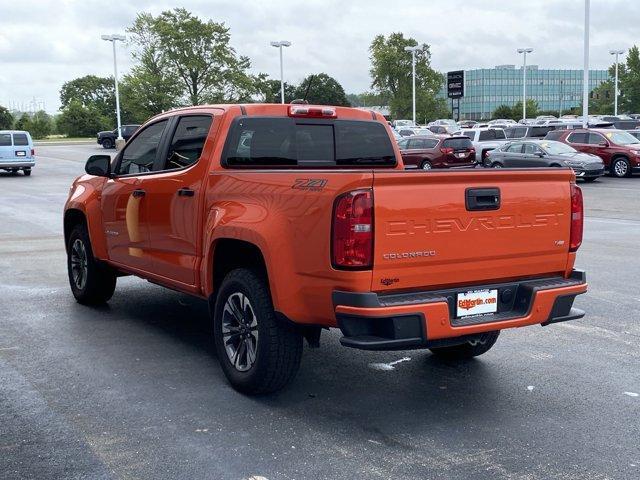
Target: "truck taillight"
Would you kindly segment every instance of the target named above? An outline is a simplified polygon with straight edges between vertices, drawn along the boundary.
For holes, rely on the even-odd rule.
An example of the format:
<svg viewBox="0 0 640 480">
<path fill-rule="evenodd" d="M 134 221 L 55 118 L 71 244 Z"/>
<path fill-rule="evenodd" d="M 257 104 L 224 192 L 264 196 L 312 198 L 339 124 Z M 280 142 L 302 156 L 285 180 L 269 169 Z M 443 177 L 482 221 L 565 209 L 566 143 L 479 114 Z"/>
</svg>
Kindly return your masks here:
<svg viewBox="0 0 640 480">
<path fill-rule="evenodd" d="M 348 192 L 339 196 L 334 202 L 332 233 L 332 262 L 334 267 L 350 269 L 366 269 L 372 267 L 374 225 L 373 220 L 373 192 L 369 189 Z"/>
<path fill-rule="evenodd" d="M 32 148 L 31 151 L 31 155 L 32 157 L 35 156 L 35 149 Z"/>
<path fill-rule="evenodd" d="M 574 252 L 578 250 L 582 242 L 584 217 L 583 198 L 581 189 L 575 184 L 571 184 L 571 221 L 570 240 L 569 251 Z"/>
</svg>

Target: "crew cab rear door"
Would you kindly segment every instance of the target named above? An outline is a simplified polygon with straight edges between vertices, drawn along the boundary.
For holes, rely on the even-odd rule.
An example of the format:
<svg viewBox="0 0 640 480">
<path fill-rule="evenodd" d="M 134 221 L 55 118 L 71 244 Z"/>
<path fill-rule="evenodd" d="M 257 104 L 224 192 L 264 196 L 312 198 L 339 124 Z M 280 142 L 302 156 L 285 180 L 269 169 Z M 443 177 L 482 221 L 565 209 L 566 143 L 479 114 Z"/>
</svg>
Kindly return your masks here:
<svg viewBox="0 0 640 480">
<path fill-rule="evenodd" d="M 573 175 L 570 169 L 502 170 L 468 170 L 412 172 L 374 171 L 374 209 L 375 227 L 372 290 L 403 289 L 433 289 L 443 286 L 468 285 L 563 272 L 566 268 L 570 233 L 570 185 Z"/>
<path fill-rule="evenodd" d="M 218 127 L 214 119 L 222 115 L 222 110 L 212 110 L 205 113 L 189 114 L 172 117 L 166 138 L 154 168 L 153 181 L 148 185 L 146 197 L 148 209 L 150 272 L 182 288 L 196 287 L 201 237 L 199 233 L 202 221 L 203 190 L 209 167 L 210 152 L 212 145 L 206 145 L 209 132 Z"/>
</svg>

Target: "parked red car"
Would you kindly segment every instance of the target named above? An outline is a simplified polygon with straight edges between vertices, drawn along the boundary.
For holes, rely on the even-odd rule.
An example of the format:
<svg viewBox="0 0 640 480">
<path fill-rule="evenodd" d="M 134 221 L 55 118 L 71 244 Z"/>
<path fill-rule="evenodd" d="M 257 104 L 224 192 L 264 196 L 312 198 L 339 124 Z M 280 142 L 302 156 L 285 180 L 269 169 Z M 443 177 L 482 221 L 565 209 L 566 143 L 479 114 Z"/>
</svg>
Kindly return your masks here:
<svg viewBox="0 0 640 480">
<path fill-rule="evenodd" d="M 606 169 L 610 175 L 621 178 L 631 176 L 632 173 L 640 173 L 640 140 L 622 130 L 608 129 L 576 129 L 574 130 L 556 130 L 548 133 L 545 139 L 563 142 L 581 152 L 598 155 L 602 159 Z"/>
<path fill-rule="evenodd" d="M 420 136 L 416 135 L 402 140 L 398 143 L 405 168 L 419 168 L 425 170 L 429 170 L 433 168 L 445 168 L 466 167 L 475 166 L 475 150 L 471 141 L 467 136 L 460 136 L 440 138 L 436 138 L 429 136 Z"/>
</svg>

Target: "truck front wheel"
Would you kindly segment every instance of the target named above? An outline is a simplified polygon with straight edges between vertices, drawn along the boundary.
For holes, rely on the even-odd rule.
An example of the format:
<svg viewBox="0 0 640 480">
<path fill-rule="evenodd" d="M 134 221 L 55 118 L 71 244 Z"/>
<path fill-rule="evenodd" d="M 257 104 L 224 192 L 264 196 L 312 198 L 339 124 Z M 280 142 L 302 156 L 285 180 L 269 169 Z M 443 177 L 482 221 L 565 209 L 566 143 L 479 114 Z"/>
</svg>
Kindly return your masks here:
<svg viewBox="0 0 640 480">
<path fill-rule="evenodd" d="M 235 389 L 246 394 L 262 394 L 274 392 L 284 387 L 295 377 L 300 364 L 303 345 L 302 335 L 293 326 L 278 318 L 274 310 L 267 283 L 261 274 L 251 269 L 239 268 L 228 273 L 221 284 L 214 306 L 214 332 L 217 355 L 223 370 L 228 380 Z"/>
<path fill-rule="evenodd" d="M 462 344 L 444 347 L 434 347 L 430 349 L 433 354 L 446 359 L 459 360 L 469 359 L 483 354 L 490 350 L 496 342 L 500 332 L 498 331 L 494 331 L 481 334 L 472 340 L 469 340 Z"/>
<path fill-rule="evenodd" d="M 72 292 L 77 301 L 82 304 L 88 305 L 103 304 L 111 298 L 115 290 L 117 275 L 113 269 L 94 258 L 88 233 L 84 225 L 80 224 L 74 227 L 70 235 L 67 251 L 68 275 Z"/>
</svg>

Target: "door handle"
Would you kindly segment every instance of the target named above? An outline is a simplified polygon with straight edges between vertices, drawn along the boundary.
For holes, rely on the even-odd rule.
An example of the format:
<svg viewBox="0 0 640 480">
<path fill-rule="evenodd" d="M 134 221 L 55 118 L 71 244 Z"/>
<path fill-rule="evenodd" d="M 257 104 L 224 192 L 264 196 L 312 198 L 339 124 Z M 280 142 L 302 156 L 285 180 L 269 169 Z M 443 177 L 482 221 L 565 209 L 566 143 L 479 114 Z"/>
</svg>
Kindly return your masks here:
<svg viewBox="0 0 640 480">
<path fill-rule="evenodd" d="M 500 197 L 501 197 L 499 188 L 467 188 L 465 192 L 465 201 L 466 209 L 469 211 L 498 210 L 500 207 Z"/>
<path fill-rule="evenodd" d="M 140 198 L 144 197 L 146 193 L 145 190 L 141 189 L 137 189 L 132 192 L 132 196 L 135 198 Z"/>
<path fill-rule="evenodd" d="M 192 197 L 195 195 L 195 191 L 191 189 L 184 187 L 186 188 L 182 188 L 177 191 L 178 196 L 191 197 Z"/>
</svg>

